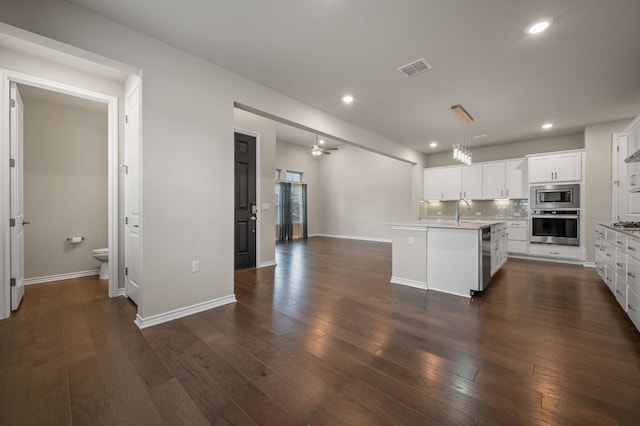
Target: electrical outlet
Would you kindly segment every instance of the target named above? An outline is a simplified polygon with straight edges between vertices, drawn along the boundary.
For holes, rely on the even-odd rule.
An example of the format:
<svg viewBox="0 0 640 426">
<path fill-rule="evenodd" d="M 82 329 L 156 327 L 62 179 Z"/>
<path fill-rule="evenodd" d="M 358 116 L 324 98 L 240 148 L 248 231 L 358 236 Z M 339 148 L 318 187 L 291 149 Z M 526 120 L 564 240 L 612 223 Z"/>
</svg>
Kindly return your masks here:
<svg viewBox="0 0 640 426">
<path fill-rule="evenodd" d="M 475 212 L 476 217 L 477 216 L 481 216 L 481 212 Z"/>
<path fill-rule="evenodd" d="M 409 246 L 413 246 L 414 244 L 414 238 L 413 236 L 409 236 L 408 239 L 408 244 Z"/>
<path fill-rule="evenodd" d="M 195 273 L 200 271 L 200 264 L 199 260 L 195 260 L 193 261 L 192 262 L 192 273 Z"/>
<path fill-rule="evenodd" d="M 439 211 L 435 213 L 439 216 L 442 215 L 442 212 Z"/>
</svg>

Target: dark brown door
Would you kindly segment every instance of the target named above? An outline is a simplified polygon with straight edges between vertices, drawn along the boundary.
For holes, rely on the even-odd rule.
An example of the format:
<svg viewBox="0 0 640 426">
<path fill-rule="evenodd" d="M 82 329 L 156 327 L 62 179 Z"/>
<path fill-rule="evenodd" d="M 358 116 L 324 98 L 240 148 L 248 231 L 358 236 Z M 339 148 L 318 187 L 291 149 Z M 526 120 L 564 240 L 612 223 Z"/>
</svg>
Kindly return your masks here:
<svg viewBox="0 0 640 426">
<path fill-rule="evenodd" d="M 235 269 L 256 267 L 256 223 L 257 217 L 256 194 L 256 138 L 235 132 L 235 241 Z"/>
</svg>

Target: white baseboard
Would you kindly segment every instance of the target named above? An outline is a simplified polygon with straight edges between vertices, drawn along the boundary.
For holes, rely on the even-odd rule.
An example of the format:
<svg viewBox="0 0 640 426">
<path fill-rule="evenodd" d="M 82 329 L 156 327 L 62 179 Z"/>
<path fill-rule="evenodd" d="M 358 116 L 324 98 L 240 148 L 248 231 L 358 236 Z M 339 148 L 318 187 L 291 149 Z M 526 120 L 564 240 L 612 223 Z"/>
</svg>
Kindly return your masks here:
<svg viewBox="0 0 640 426">
<path fill-rule="evenodd" d="M 463 294 L 449 291 L 440 289 L 436 289 L 432 288 L 428 290 L 431 291 L 435 291 L 452 295 L 462 297 L 469 299 L 471 298 L 471 295 L 469 294 Z"/>
<path fill-rule="evenodd" d="M 236 301 L 235 293 L 231 295 L 181 308 L 159 314 L 154 315 L 144 318 L 137 314 L 134 323 L 141 329 L 153 326 L 194 314 L 228 304 L 237 302 Z"/>
<path fill-rule="evenodd" d="M 347 239 L 364 241 L 379 242 L 390 243 L 393 241 L 390 239 L 370 238 L 366 237 L 354 236 L 343 235 L 329 234 L 315 234 L 311 236 L 315 236 L 333 238 Z"/>
<path fill-rule="evenodd" d="M 115 297 L 120 297 L 120 296 L 124 297 L 128 296 L 126 294 L 126 289 L 124 288 L 118 288 L 117 296 Z"/>
<path fill-rule="evenodd" d="M 413 280 L 392 276 L 390 282 L 394 284 L 397 284 L 416 288 L 426 290 L 428 289 L 428 286 L 426 282 L 424 282 Z"/>
<path fill-rule="evenodd" d="M 261 262 L 258 266 L 258 268 L 268 267 L 272 266 L 276 266 L 277 264 L 278 263 L 274 260 L 270 261 Z"/>
<path fill-rule="evenodd" d="M 24 279 L 24 285 L 29 285 L 45 283 L 56 281 L 78 278 L 90 276 L 99 275 L 100 269 L 93 270 L 83 271 L 69 273 L 46 276 Z"/>
<path fill-rule="evenodd" d="M 589 262 L 585 261 L 583 265 L 585 267 L 592 268 L 596 268 L 596 266 L 595 262 Z"/>
</svg>

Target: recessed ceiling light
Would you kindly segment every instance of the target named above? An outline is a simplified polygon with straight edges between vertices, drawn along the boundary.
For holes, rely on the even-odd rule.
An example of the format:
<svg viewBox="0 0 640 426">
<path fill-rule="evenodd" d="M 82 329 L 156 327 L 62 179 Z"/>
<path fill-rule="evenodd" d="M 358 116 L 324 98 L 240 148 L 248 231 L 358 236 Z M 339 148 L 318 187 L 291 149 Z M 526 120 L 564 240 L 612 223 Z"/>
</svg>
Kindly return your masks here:
<svg viewBox="0 0 640 426">
<path fill-rule="evenodd" d="M 553 127 L 553 124 L 551 123 L 546 123 L 541 126 L 544 129 L 549 129 Z"/>
<path fill-rule="evenodd" d="M 537 34 L 542 32 L 546 30 L 551 25 L 552 21 L 551 19 L 544 19 L 531 23 L 526 29 L 526 33 L 529 34 Z"/>
<path fill-rule="evenodd" d="M 317 142 L 321 145 L 322 145 L 326 142 L 322 139 L 321 139 Z"/>
<path fill-rule="evenodd" d="M 349 104 L 353 102 L 354 98 L 352 95 L 345 95 L 342 97 L 342 101 L 345 103 Z"/>
<path fill-rule="evenodd" d="M 438 143 L 434 141 L 430 143 L 430 147 L 433 148 L 437 147 L 438 145 Z"/>
</svg>

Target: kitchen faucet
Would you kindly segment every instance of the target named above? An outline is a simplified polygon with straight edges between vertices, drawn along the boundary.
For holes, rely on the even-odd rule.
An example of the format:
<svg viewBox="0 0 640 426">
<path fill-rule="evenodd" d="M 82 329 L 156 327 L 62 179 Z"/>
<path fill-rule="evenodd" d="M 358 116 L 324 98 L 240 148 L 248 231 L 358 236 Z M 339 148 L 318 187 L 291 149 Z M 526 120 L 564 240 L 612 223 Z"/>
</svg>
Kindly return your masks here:
<svg viewBox="0 0 640 426">
<path fill-rule="evenodd" d="M 454 220 L 456 225 L 459 225 L 459 205 L 461 201 L 464 201 L 466 203 L 467 209 L 468 210 L 470 210 L 470 206 L 469 202 L 465 199 L 464 198 L 460 198 L 460 199 L 456 201 L 455 207 Z"/>
</svg>

